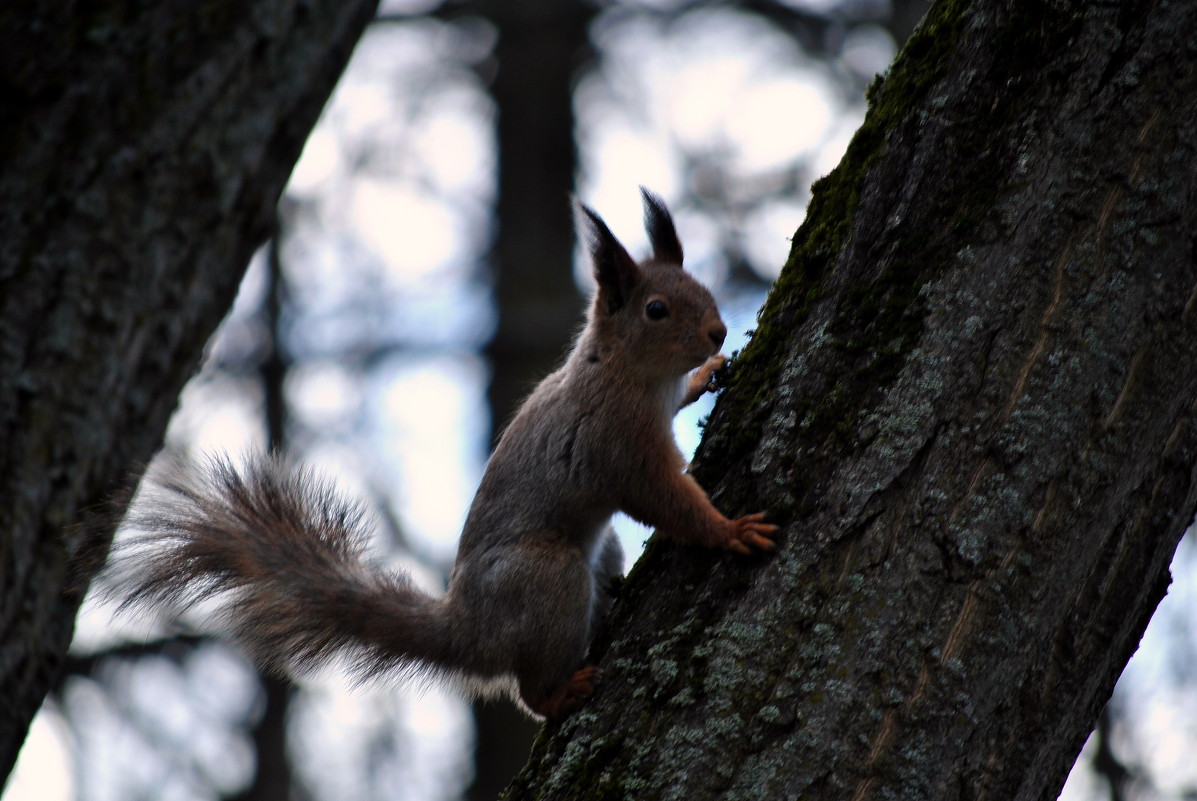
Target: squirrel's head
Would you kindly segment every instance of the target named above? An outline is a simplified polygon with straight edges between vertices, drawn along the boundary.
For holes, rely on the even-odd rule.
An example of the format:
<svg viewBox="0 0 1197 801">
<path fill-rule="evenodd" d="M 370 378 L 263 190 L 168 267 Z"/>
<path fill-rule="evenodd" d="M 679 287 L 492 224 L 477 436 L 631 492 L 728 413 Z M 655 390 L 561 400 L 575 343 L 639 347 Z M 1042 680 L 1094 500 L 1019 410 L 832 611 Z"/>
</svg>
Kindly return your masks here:
<svg viewBox="0 0 1197 801">
<path fill-rule="evenodd" d="M 660 197 L 641 186 L 645 212 L 645 224 L 653 254 L 641 262 L 634 260 L 595 211 L 575 201 L 577 228 L 591 258 L 597 287 L 588 321 L 598 347 L 630 369 L 650 376 L 675 377 L 685 374 L 719 352 L 727 332 L 711 293 L 682 268 L 683 252 L 670 213 Z"/>
</svg>

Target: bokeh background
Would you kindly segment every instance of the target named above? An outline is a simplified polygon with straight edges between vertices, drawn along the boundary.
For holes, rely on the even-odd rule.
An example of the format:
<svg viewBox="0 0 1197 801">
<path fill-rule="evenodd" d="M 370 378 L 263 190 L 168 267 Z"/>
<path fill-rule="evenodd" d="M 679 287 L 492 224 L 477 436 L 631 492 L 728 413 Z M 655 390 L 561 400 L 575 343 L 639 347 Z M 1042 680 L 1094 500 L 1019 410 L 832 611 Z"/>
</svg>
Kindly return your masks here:
<svg viewBox="0 0 1197 801">
<path fill-rule="evenodd" d="M 443 588 L 462 521 L 496 430 L 531 386 L 558 363 L 580 318 L 590 279 L 574 243 L 568 197 L 572 192 L 600 212 L 634 254 L 646 251 L 637 184 L 656 189 L 673 208 L 689 269 L 714 288 L 731 331 L 726 351 L 740 347 L 805 211 L 811 182 L 834 167 L 864 115 L 864 89 L 883 71 L 926 9 L 926 0 L 854 0 L 581 2 L 577 0 L 387 1 L 365 36 L 306 147 L 278 211 L 274 239 L 254 258 L 234 308 L 211 343 L 204 367 L 186 389 L 167 437 L 176 445 L 199 450 L 285 449 L 321 470 L 377 511 L 379 565 L 409 570 L 432 592 Z M 202 612 L 155 621 L 89 600 L 81 614 L 68 675 L 46 701 L 1 801 L 185 801 L 205 799 L 492 799 L 522 762 L 536 728 L 506 703 L 473 705 L 443 688 L 385 684 L 353 688 L 334 670 L 293 683 L 260 675 L 236 648 L 217 638 Z M 1197 685 L 1193 546 L 1186 538 L 1174 562 L 1175 582 L 1075 768 L 1062 799 L 1197 799 Z M 677 436 L 687 452 L 695 447 L 709 398 L 678 417 Z M 617 524 L 631 564 L 649 532 L 624 519 Z"/>
</svg>

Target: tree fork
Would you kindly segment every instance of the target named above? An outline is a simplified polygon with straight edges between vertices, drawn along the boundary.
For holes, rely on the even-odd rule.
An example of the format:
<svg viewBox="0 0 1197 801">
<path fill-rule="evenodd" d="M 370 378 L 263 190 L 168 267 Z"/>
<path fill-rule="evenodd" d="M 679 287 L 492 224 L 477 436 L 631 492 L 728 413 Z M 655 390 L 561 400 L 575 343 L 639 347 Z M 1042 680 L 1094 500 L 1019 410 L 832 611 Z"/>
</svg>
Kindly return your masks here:
<svg viewBox="0 0 1197 801">
<path fill-rule="evenodd" d="M 1168 563 L 1197 506 L 1197 247 L 1192 233 L 1197 202 L 1196 5 L 1123 1 L 1102 6 L 1045 2 L 940 0 L 871 94 L 869 113 L 838 169 L 820 182 L 786 265 L 712 415 L 694 468 L 725 514 L 767 508 L 786 531 L 778 556 L 750 565 L 653 540 L 634 570 L 595 654 L 605 672 L 599 692 L 582 712 L 545 732 L 508 798 L 1054 799 L 1168 583 Z"/>
</svg>

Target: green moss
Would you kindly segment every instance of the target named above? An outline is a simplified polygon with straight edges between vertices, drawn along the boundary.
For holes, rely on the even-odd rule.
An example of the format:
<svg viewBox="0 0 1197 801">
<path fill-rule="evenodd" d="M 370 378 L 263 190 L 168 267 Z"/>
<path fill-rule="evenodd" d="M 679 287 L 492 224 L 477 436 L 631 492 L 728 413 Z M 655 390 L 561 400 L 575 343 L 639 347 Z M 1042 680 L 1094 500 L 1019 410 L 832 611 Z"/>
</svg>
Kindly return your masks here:
<svg viewBox="0 0 1197 801">
<path fill-rule="evenodd" d="M 913 34 L 888 77 L 878 76 L 868 91 L 869 111 L 837 168 L 812 185 L 812 198 L 804 222 L 795 235 L 789 257 L 758 318 L 760 324 L 745 349 L 733 361 L 725 382 L 732 390 L 724 400 L 720 448 L 722 464 L 741 458 L 758 443 L 764 414 L 770 407 L 795 329 L 803 324 L 827 293 L 825 281 L 845 248 L 867 176 L 886 151 L 888 139 L 916 111 L 931 88 L 942 78 L 954 51 L 967 4 L 964 0 L 936 3 L 920 29 Z M 857 374 L 824 398 L 804 401 L 799 409 L 804 428 L 813 433 L 831 433 L 842 439 L 852 427 L 843 405 L 858 393 L 845 390 L 887 380 L 902 366 L 904 354 L 920 331 L 921 311 L 914 302 L 924 276 L 910 261 L 893 265 L 872 282 L 855 288 L 842 306 L 845 313 L 833 333 L 845 348 L 859 356 Z"/>
<path fill-rule="evenodd" d="M 549 785 L 544 788 L 556 797 L 593 799 L 597 801 L 614 801 L 629 798 L 625 780 L 633 780 L 607 768 L 623 746 L 623 737 L 617 733 L 590 741 L 583 738 L 572 741 L 562 755 L 558 769 Z M 513 785 L 499 797 L 505 799 L 519 797 Z"/>
<path fill-rule="evenodd" d="M 757 331 L 730 366 L 711 432 L 716 459 L 708 460 L 705 440 L 695 473 L 703 485 L 713 487 L 721 472 L 759 452 L 763 424 L 782 392 L 795 384 L 783 371 L 794 368 L 793 347 L 810 354 L 829 347 L 834 353 L 820 355 L 820 366 L 835 365 L 825 387 L 804 397 L 787 399 L 793 422 L 787 447 L 774 449 L 769 471 L 787 477 L 784 491 L 769 499 L 771 513 L 783 520 L 801 515 L 813 500 L 805 497 L 819 471 L 816 461 L 866 446 L 861 417 L 903 369 L 921 336 L 928 311 L 922 290 L 955 262 L 957 249 L 977 240 L 978 226 L 987 225 L 999 236 L 1005 224 L 998 202 L 1015 180 L 1020 137 L 1026 127 L 1021 76 L 1036 73 L 1048 54 L 1066 53 L 1076 24 L 1065 10 L 1034 8 L 1035 24 L 1019 19 L 981 20 L 967 0 L 944 0 L 935 4 L 904 48 L 889 75 L 877 78 L 868 90 L 869 111 L 837 168 L 814 184 L 806 219 L 795 235 L 789 258 L 759 315 Z M 901 224 L 884 228 L 885 245 L 878 273 L 863 273 L 857 285 L 844 287 L 838 274 L 833 295 L 830 279 L 857 225 L 877 234 L 883 227 L 857 218 L 863 191 L 886 198 L 901 188 L 868 182 L 871 173 L 898 140 L 913 148 L 929 118 L 927 110 L 949 102 L 931 96 L 952 68 L 961 37 L 974 26 L 998 44 L 990 72 L 968 80 L 976 87 L 992 90 L 992 96 L 964 102 L 954 98 L 951 113 L 974 117 L 954 120 L 944 141 L 955 151 L 949 158 L 964 168 L 921 193 L 920 219 L 934 221 L 934 231 Z M 819 326 L 796 341 L 794 333 L 818 313 Z M 737 498 L 734 503 L 757 507 L 761 499 Z"/>
</svg>

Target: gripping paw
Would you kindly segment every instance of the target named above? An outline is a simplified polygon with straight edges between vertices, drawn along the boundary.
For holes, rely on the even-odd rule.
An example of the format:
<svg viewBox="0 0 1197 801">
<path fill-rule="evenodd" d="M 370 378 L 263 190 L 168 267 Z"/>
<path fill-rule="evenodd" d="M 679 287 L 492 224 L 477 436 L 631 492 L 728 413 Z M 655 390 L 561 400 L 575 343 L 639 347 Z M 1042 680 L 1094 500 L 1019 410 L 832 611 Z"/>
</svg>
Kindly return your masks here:
<svg viewBox="0 0 1197 801">
<path fill-rule="evenodd" d="M 714 391 L 714 383 L 715 375 L 721 371 L 725 366 L 727 362 L 727 358 L 722 352 L 708 358 L 706 362 L 695 372 L 696 383 L 700 384 L 704 391 Z"/>
<path fill-rule="evenodd" d="M 566 683 L 557 688 L 548 697 L 534 704 L 525 696 L 525 703 L 537 714 L 549 719 L 556 719 L 564 717 L 576 711 L 595 691 L 601 671 L 597 667 L 587 666 L 576 671 Z"/>
<path fill-rule="evenodd" d="M 778 530 L 778 526 L 763 522 L 765 513 L 754 513 L 730 522 L 733 528 L 731 535 L 722 546 L 727 550 L 746 555 L 758 552 L 773 552 L 778 547 L 772 538 Z"/>
<path fill-rule="evenodd" d="M 692 403 L 708 391 L 714 391 L 714 376 L 723 368 L 727 361 L 727 357 L 720 353 L 708 358 L 706 362 L 695 370 L 691 375 L 681 405 L 683 407 Z"/>
<path fill-rule="evenodd" d="M 699 368 L 699 372 L 703 374 L 708 381 L 719 371 L 726 365 L 727 357 L 723 353 L 718 353 L 708 358 L 706 362 Z"/>
</svg>

